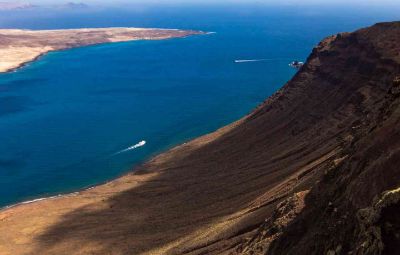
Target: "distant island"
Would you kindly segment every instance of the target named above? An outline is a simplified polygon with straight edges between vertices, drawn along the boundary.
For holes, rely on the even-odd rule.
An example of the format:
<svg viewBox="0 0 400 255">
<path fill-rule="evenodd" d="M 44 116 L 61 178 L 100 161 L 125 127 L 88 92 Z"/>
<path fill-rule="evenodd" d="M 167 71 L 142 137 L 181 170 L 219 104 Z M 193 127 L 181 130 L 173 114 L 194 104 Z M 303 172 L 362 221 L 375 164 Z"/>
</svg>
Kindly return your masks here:
<svg viewBox="0 0 400 255">
<path fill-rule="evenodd" d="M 137 40 L 159 40 L 173 38 L 179 38 L 197 34 L 202 34 L 205 32 L 191 30 L 132 28 L 84 28 L 81 29 L 44 30 L 0 29 L 0 72 L 6 72 L 14 70 L 29 62 L 33 61 L 42 55 L 52 51 L 110 42 L 119 42 Z"/>
<path fill-rule="evenodd" d="M 19 2 L 13 2 L 9 1 L 11 2 L 0 2 L 0 11 L 4 11 L 19 10 L 29 9 L 37 7 L 38 6 L 29 3 Z"/>
</svg>

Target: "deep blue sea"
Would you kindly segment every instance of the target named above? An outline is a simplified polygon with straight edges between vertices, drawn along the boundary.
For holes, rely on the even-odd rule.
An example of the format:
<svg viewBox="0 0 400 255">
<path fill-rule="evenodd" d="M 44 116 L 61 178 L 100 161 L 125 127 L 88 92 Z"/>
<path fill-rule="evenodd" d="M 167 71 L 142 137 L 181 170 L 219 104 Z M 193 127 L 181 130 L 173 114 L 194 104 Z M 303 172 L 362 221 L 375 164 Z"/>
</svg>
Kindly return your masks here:
<svg viewBox="0 0 400 255">
<path fill-rule="evenodd" d="M 182 7 L 172 6 L 138 8 L 134 6 L 127 8 L 99 8 L 79 10 L 59 9 L 51 12 L 42 8 L 9 12 L 0 12 L 0 27 L 42 29 L 123 26 L 192 29 L 215 32 L 214 34 L 159 41 L 140 41 L 98 45 L 51 53 L 15 72 L 0 75 L 0 207 L 26 200 L 73 191 L 109 180 L 129 171 L 148 158 L 173 146 L 195 137 L 215 130 L 245 115 L 278 89 L 295 74 L 295 70 L 287 65 L 292 60 L 305 60 L 312 48 L 325 36 L 344 31 L 349 31 L 381 21 L 399 19 L 399 11 L 374 9 L 373 11 L 310 7 L 270 7 L 261 5 L 201 6 L 187 6 Z M 147 142 L 144 146 L 120 153 L 116 153 L 143 140 Z M 239 59 L 267 59 L 259 62 L 234 63 Z"/>
</svg>

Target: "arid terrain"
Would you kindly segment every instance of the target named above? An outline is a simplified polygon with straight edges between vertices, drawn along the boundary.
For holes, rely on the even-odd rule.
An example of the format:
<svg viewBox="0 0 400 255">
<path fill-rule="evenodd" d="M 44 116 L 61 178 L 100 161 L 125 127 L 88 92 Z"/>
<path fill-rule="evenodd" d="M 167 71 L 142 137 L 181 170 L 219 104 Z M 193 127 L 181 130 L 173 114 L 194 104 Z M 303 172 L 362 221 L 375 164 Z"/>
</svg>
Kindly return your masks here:
<svg viewBox="0 0 400 255">
<path fill-rule="evenodd" d="M 183 37 L 195 34 L 200 34 L 203 32 L 197 31 L 166 29 L 154 29 L 132 28 L 89 28 L 87 29 L 44 30 L 0 29 L 0 72 L 6 72 L 17 68 L 29 62 L 50 51 L 60 50 L 77 47 L 110 42 L 119 42 L 135 40 L 158 40 L 172 38 Z"/>
<path fill-rule="evenodd" d="M 13 207 L 0 212 L 0 255 L 29 254 L 282 254 L 393 254 L 400 249 L 400 224 L 398 216 L 400 211 L 400 46 L 400 22 L 378 24 L 352 33 L 344 33 L 328 37 L 313 49 L 305 64 L 293 78 L 249 115 L 215 132 L 176 147 L 152 159 L 125 176 L 95 188 L 61 197 Z"/>
</svg>

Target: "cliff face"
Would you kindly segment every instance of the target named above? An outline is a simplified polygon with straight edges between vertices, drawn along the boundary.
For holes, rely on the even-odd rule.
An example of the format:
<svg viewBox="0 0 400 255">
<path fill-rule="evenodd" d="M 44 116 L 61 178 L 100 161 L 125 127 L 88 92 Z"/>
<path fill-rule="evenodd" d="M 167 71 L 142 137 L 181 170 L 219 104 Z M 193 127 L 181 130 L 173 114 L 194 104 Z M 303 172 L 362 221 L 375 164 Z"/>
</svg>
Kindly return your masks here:
<svg viewBox="0 0 400 255">
<path fill-rule="evenodd" d="M 295 97 L 308 97 L 307 103 L 313 104 L 312 108 L 306 108 L 302 105 L 297 105 L 299 111 L 319 117 L 316 127 L 324 127 L 319 131 L 315 131 L 312 140 L 329 137 L 331 130 L 338 130 L 334 134 L 341 149 L 335 160 L 324 168 L 320 180 L 311 186 L 311 191 L 302 199 L 295 195 L 281 204 L 272 217 L 267 219 L 250 241 L 241 245 L 237 251 L 247 253 L 263 251 L 269 254 L 349 254 L 396 254 L 400 247 L 400 223 L 398 217 L 400 210 L 400 150 L 400 110 L 399 106 L 400 86 L 400 22 L 380 24 L 348 34 L 341 34 L 324 40 L 313 52 L 309 58 L 307 64 L 299 73 L 276 97 L 280 97 L 297 92 Z M 307 75 L 300 90 L 297 82 Z M 329 128 L 323 123 L 330 123 Z M 302 202 L 294 204 L 293 200 Z"/>
<path fill-rule="evenodd" d="M 137 254 L 347 254 L 350 250 L 355 254 L 388 254 L 399 248 L 399 222 L 396 216 L 399 212 L 400 160 L 400 110 L 398 106 L 400 102 L 400 22 L 378 24 L 372 27 L 327 38 L 315 48 L 305 64 L 291 81 L 248 116 L 215 132 L 177 147 L 154 158 L 131 174 L 109 183 L 74 195 L 11 208 L 0 212 L 0 254 L 72 254 Z"/>
</svg>

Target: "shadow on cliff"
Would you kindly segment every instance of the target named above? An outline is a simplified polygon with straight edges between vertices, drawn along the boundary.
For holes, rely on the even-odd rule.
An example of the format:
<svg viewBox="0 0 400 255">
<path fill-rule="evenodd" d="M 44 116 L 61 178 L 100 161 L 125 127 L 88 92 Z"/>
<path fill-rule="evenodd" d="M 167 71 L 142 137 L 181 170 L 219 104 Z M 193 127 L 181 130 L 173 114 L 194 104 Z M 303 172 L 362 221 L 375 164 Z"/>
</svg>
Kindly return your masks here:
<svg viewBox="0 0 400 255">
<path fill-rule="evenodd" d="M 172 243 L 180 250 L 189 250 L 205 244 L 192 242 L 192 244 L 178 243 L 178 239 L 186 237 L 209 225 L 213 226 L 242 209 L 246 209 L 257 198 L 278 185 L 283 185 L 287 178 L 307 164 L 333 150 L 337 145 L 335 134 L 341 131 L 335 127 L 330 129 L 331 124 L 327 122 L 321 127 L 315 127 L 321 120 L 317 113 L 311 115 L 296 108 L 303 102 L 304 98 L 295 104 L 287 105 L 288 95 L 277 94 L 238 124 L 233 124 L 223 135 L 212 134 L 207 143 L 203 143 L 203 138 L 186 144 L 165 154 L 166 160 L 159 164 L 147 163 L 134 174 L 144 177 L 149 173 L 157 174 L 142 181 L 139 186 L 114 195 L 103 202 L 107 206 L 93 204 L 79 208 L 62 216 L 62 219 L 37 238 L 37 248 L 31 254 L 55 253 L 60 254 L 58 250 L 75 249 L 89 253 L 94 245 L 96 254 L 135 254 L 151 251 Z M 256 228 L 269 215 L 261 215 L 240 223 L 236 229 L 232 228 L 230 233 L 224 233 L 225 238 L 237 234 L 245 229 Z M 326 132 L 331 133 L 327 139 L 320 131 L 323 126 L 327 128 Z M 302 82 L 302 77 L 295 76 L 294 81 Z M 216 242 L 210 238 L 207 242 Z M 177 253 L 175 248 L 171 253 Z M 315 132 L 321 133 L 316 137 Z"/>
<path fill-rule="evenodd" d="M 273 146 L 280 147 L 279 140 L 272 137 L 280 137 L 279 133 L 288 131 L 273 130 L 272 134 L 265 129 L 255 130 L 254 126 L 260 126 L 253 121 L 234 128 L 216 139 L 195 149 L 180 149 L 177 153 L 172 152 L 173 158 L 155 167 L 150 162 L 134 173 L 146 178 L 138 186 L 112 196 L 100 205 L 92 204 L 77 209 L 64 215 L 61 220 L 37 238 L 38 246 L 31 254 L 42 254 L 63 247 L 85 251 L 85 245 L 91 246 L 95 244 L 95 254 L 135 254 L 156 249 L 185 237 L 210 224 L 214 224 L 219 220 L 244 208 L 253 200 L 281 181 L 302 163 L 294 163 L 299 156 L 310 152 L 301 144 L 297 147 L 287 147 L 283 150 L 273 152 Z M 154 171 L 158 173 L 154 176 L 148 178 L 144 176 Z M 252 225 L 258 224 L 263 219 L 255 219 Z M 189 248 L 183 244 L 181 249 Z M 94 247 L 87 247 L 88 252 Z"/>
<path fill-rule="evenodd" d="M 175 247 L 180 246 L 181 251 L 193 247 L 194 242 L 190 245 L 179 243 L 179 239 L 190 235 L 210 224 L 214 226 L 223 218 L 248 207 L 250 203 L 279 184 L 284 184 L 287 178 L 307 164 L 340 146 L 351 144 L 353 138 L 360 134 L 356 129 L 364 123 L 381 123 L 380 111 L 395 74 L 399 72 L 399 64 L 392 59 L 384 58 L 381 49 L 382 44 L 375 44 L 376 32 L 360 32 L 328 38 L 315 49 L 297 75 L 286 85 L 244 120 L 220 136 L 213 134 L 214 138 L 203 144 L 198 140 L 168 152 L 164 162 L 158 164 L 148 163 L 135 173 L 138 177 L 157 172 L 136 187 L 112 196 L 105 201 L 106 207 L 93 205 L 82 207 L 64 215 L 62 219 L 37 238 L 37 248 L 32 254 L 40 254 L 65 250 L 87 253 L 94 251 L 99 254 L 135 254 L 152 251 L 169 244 Z M 321 229 L 332 226 L 324 223 L 323 214 L 314 219 L 310 216 L 325 209 L 327 203 L 333 213 L 336 199 L 345 199 L 354 192 L 367 197 L 377 190 L 357 186 L 358 182 L 345 190 L 346 177 L 353 178 L 353 171 L 341 179 L 340 175 L 332 177 L 326 191 L 317 189 L 324 186 L 315 186 L 311 194 L 322 192 L 322 198 L 312 195 L 308 196 L 303 216 L 298 217 L 311 224 L 294 224 L 293 231 L 289 230 L 277 243 L 288 244 L 287 251 L 303 240 L 307 240 L 303 254 L 315 247 L 326 247 L 320 242 L 310 241 L 315 236 L 309 226 Z M 386 182 L 382 177 L 391 178 L 386 174 L 377 174 L 371 170 L 366 172 L 376 174 L 372 183 Z M 377 29 L 396 30 L 399 24 L 391 25 L 379 25 Z M 355 198 L 351 202 L 359 206 L 367 204 Z M 369 176 L 360 174 L 362 181 L 367 181 Z M 260 223 L 258 218 L 247 225 Z M 350 208 L 348 203 L 338 211 Z M 273 244 L 277 251 L 283 246 Z M 384 42 L 393 43 L 387 37 Z M 383 160 L 387 155 L 379 153 Z M 313 183 L 308 183 L 306 188 L 310 188 Z M 373 122 L 368 116 L 376 117 Z M 390 32 L 390 36 L 399 36 Z"/>
</svg>

